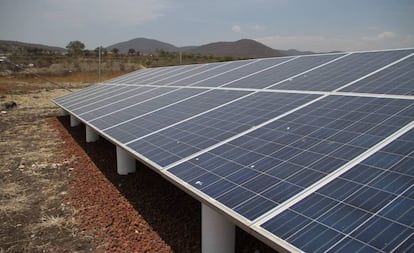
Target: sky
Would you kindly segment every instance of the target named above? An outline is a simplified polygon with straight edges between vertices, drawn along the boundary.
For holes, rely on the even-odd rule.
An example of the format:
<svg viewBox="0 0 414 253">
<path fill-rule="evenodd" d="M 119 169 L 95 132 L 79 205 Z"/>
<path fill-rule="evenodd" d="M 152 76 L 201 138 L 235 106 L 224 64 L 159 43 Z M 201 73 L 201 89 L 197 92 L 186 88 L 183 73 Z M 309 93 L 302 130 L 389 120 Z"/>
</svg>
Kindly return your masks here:
<svg viewBox="0 0 414 253">
<path fill-rule="evenodd" d="M 220 41 L 233 41 L 245 38 L 256 40 L 275 49 L 296 49 L 304 51 L 324 52 L 337 50 L 344 51 L 356 51 L 414 47 L 414 0 L 202 0 L 31 0 L 0 0 L 0 40 L 13 40 L 64 47 L 71 41 L 79 40 L 85 44 L 88 49 L 93 49 L 101 45 L 106 46 L 139 37 L 155 39 L 178 46 L 194 46 Z"/>
</svg>

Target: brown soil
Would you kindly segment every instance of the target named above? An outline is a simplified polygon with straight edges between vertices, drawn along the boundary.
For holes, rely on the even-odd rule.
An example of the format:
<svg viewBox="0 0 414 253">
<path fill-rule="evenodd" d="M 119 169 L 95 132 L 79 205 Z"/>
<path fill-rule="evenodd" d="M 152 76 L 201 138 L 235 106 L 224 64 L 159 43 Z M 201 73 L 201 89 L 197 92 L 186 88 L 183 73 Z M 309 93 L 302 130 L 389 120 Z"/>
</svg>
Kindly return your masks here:
<svg viewBox="0 0 414 253">
<path fill-rule="evenodd" d="M 0 115 L 0 235 L 0 252 L 91 252 L 95 247 L 93 238 L 81 235 L 72 214 L 72 208 L 67 201 L 68 191 L 67 184 L 70 179 L 69 170 L 73 165 L 75 159 L 67 156 L 63 151 L 64 147 L 60 141 L 59 132 L 50 125 L 59 110 L 49 101 L 52 97 L 64 94 L 64 90 L 37 90 L 37 91 L 1 94 L 0 104 L 10 101 L 16 101 L 17 108 L 9 110 L 2 109 Z"/>
<path fill-rule="evenodd" d="M 21 89 L 17 92 L 7 86 L 8 93 L 0 92 L 3 97 L 0 102 L 15 101 L 18 107 L 0 114 L 0 158 L 2 162 L 0 169 L 0 252 L 196 252 L 200 252 L 200 203 L 183 192 L 144 165 L 137 164 L 137 173 L 126 176 L 116 175 L 115 147 L 103 138 L 94 143 L 85 143 L 85 132 L 83 126 L 70 128 L 68 117 L 59 117 L 60 110 L 50 102 L 51 98 L 67 93 L 64 89 L 52 89 L 48 86 L 36 85 L 37 89 Z M 240 229 L 236 229 L 236 252 L 274 252 Z"/>
</svg>

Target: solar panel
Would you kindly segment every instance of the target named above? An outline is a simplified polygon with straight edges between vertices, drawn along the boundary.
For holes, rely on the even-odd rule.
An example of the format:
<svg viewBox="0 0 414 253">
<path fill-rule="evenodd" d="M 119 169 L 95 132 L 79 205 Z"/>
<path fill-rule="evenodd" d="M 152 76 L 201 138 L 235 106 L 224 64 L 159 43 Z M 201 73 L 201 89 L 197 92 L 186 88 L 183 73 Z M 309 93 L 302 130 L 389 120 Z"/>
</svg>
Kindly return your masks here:
<svg viewBox="0 0 414 253">
<path fill-rule="evenodd" d="M 413 250 L 414 245 L 412 241 L 414 229 L 414 130 L 411 130 L 376 153 L 298 203 L 263 223 L 262 227 L 282 239 L 307 252 L 396 252 L 409 252 Z"/>
<path fill-rule="evenodd" d="M 342 91 L 349 92 L 360 92 L 367 93 L 386 94 L 409 95 L 414 95 L 414 57 L 412 53 L 409 57 L 400 62 L 374 74 L 373 75 L 340 90 Z"/>
<path fill-rule="evenodd" d="M 250 220 L 254 220 L 260 216 L 316 182 L 369 149 L 389 135 L 414 119 L 409 113 L 414 110 L 414 100 L 408 103 L 399 103 L 395 99 L 355 97 L 328 96 L 256 130 L 169 169 L 171 173 Z M 406 120 L 399 123 L 392 123 L 386 120 L 391 116 L 401 117 Z M 234 168 L 234 172 L 226 169 L 224 175 L 222 171 L 222 164 L 227 167 Z M 368 110 L 372 105 L 376 110 Z"/>
<path fill-rule="evenodd" d="M 371 52 L 353 53 L 339 60 L 324 66 L 316 70 L 288 80 L 277 85 L 273 88 L 280 89 L 308 90 L 331 91 L 337 89 L 346 84 L 372 72 L 414 52 L 414 50 L 402 50 L 398 51 L 383 51 Z"/>
<path fill-rule="evenodd" d="M 316 67 L 320 67 L 320 66 L 329 62 L 337 60 L 344 56 L 344 54 L 326 54 L 328 55 L 302 56 L 304 57 L 291 58 L 291 61 L 286 61 L 281 64 L 277 65 L 273 68 L 270 68 L 257 74 L 249 76 L 245 76 L 244 78 L 235 81 L 224 86 L 228 87 L 251 88 L 259 88 L 257 89 L 265 88 L 272 85 L 273 86 L 280 82 L 284 81 L 300 74 L 308 71 Z"/>
<path fill-rule="evenodd" d="M 193 119 L 168 128 L 160 132 L 154 132 L 144 138 L 140 138 L 126 143 L 130 148 L 150 159 L 161 166 L 166 166 L 177 161 L 240 133 L 289 111 L 314 99 L 318 95 L 296 94 L 262 93 L 249 93 L 238 100 L 234 100 L 230 103 L 222 107 L 199 116 Z"/>
<path fill-rule="evenodd" d="M 149 114 L 132 117 L 128 114 L 126 119 L 122 119 L 122 123 L 111 126 L 104 129 L 102 131 L 113 137 L 116 140 L 122 143 L 128 142 L 135 139 L 176 123 L 201 113 L 205 111 L 210 110 L 223 104 L 243 96 L 249 92 L 235 91 L 222 92 L 213 90 L 209 91 L 207 90 L 185 99 L 177 103 L 160 108 L 155 112 Z M 106 120 L 104 117 L 100 120 Z"/>
<path fill-rule="evenodd" d="M 197 84 L 198 86 L 202 86 L 215 87 L 222 86 L 239 79 L 256 73 L 273 67 L 288 61 L 293 60 L 290 56 L 285 58 L 276 58 L 262 59 L 254 61 L 250 61 L 249 63 L 239 67 L 215 77 L 208 79 Z"/>
<path fill-rule="evenodd" d="M 103 136 L 130 153 L 203 202 L 214 208 L 276 249 L 316 252 L 338 252 L 370 251 L 377 252 L 408 252 L 414 248 L 414 183 L 414 142 L 413 49 L 394 50 L 328 54 L 264 59 L 208 64 L 167 67 L 142 70 L 54 99 L 57 104 Z"/>
<path fill-rule="evenodd" d="M 215 77 L 223 75 L 231 71 L 253 62 L 252 60 L 248 60 L 246 61 L 240 61 L 221 63 L 218 64 L 213 68 L 207 71 L 203 71 L 198 73 L 198 74 L 186 76 L 188 77 L 177 82 L 172 82 L 168 84 L 170 85 L 189 86 L 203 86 L 199 84 Z"/>
</svg>

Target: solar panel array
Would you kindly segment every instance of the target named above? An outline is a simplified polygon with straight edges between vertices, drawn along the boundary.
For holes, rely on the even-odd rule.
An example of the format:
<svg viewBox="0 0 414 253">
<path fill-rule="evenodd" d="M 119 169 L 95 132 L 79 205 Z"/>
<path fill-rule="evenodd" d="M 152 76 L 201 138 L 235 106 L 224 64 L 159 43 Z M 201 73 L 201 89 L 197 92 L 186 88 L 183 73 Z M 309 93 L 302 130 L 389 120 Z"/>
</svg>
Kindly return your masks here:
<svg viewBox="0 0 414 253">
<path fill-rule="evenodd" d="M 175 182 L 192 195 L 227 214 L 235 223 L 248 230 L 278 250 L 317 252 L 408 252 L 414 250 L 414 49 L 329 54 L 260 59 L 219 63 L 166 67 L 140 70 L 55 99 L 54 102 L 111 141 Z"/>
</svg>

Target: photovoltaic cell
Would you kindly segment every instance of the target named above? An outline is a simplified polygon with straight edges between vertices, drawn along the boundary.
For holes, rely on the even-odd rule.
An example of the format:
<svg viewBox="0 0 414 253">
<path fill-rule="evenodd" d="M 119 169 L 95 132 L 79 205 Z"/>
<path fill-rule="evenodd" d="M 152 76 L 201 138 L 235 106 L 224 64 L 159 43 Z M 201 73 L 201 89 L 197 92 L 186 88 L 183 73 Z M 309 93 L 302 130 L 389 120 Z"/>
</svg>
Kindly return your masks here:
<svg viewBox="0 0 414 253">
<path fill-rule="evenodd" d="M 88 99 L 83 100 L 82 104 L 78 104 L 75 108 L 70 110 L 77 115 L 89 112 L 97 109 L 101 109 L 104 107 L 109 107 L 114 108 L 113 105 L 124 101 L 128 101 L 129 98 L 132 104 L 139 95 L 154 89 L 156 88 L 149 87 L 129 86 L 125 86 L 123 90 L 120 90 L 112 94 L 112 96 L 108 95 L 102 98 L 98 98 L 92 97 Z M 125 107 L 128 105 L 124 103 L 123 106 Z"/>
<path fill-rule="evenodd" d="M 247 94 L 249 92 L 237 91 L 230 91 L 222 92 L 213 90 L 205 92 L 191 98 L 172 105 L 151 113 L 132 120 L 126 121 L 115 127 L 104 129 L 105 133 L 111 136 L 116 140 L 122 143 L 126 143 L 135 139 L 151 133 L 155 131 L 171 125 L 203 112 L 209 110 Z M 104 117 L 100 120 L 106 120 Z"/>
<path fill-rule="evenodd" d="M 196 64 L 189 69 L 188 68 L 184 71 L 175 75 L 170 76 L 160 80 L 153 82 L 149 83 L 152 85 L 169 85 L 167 84 L 178 82 L 179 80 L 187 78 L 189 76 L 203 72 L 215 67 L 216 64 L 206 64 L 202 65 Z"/>
<path fill-rule="evenodd" d="M 200 116 L 167 129 L 131 143 L 127 146 L 158 164 L 162 166 L 166 166 L 217 143 L 251 128 L 284 113 L 316 98 L 318 95 L 266 93 L 256 93 Z"/>
<path fill-rule="evenodd" d="M 134 78 L 127 80 L 126 80 L 122 83 L 131 84 L 139 84 L 144 85 L 151 84 L 160 80 L 162 80 L 169 77 L 170 76 L 176 75 L 189 69 L 196 67 L 195 65 L 182 65 L 184 66 L 165 67 L 163 68 L 159 71 L 151 75 L 149 75 L 139 78 Z"/>
<path fill-rule="evenodd" d="M 187 98 L 205 92 L 205 90 L 199 89 L 182 89 L 160 88 L 161 89 L 153 90 L 137 98 L 135 97 L 131 100 L 123 101 L 122 105 L 128 101 L 129 105 L 117 110 L 113 110 L 117 107 L 112 107 L 107 108 L 106 113 L 98 118 L 90 119 L 90 123 L 98 129 L 103 130 L 113 127 L 117 127 L 119 124 L 126 123 L 136 118 L 150 113 L 161 108 L 169 106 L 175 103 L 178 103 Z M 150 96 L 158 93 L 158 96 L 152 97 Z M 84 114 L 80 116 L 83 118 Z"/>
<path fill-rule="evenodd" d="M 76 101 L 75 103 L 69 104 L 65 107 L 70 110 L 79 109 L 87 105 L 94 103 L 96 103 L 111 97 L 116 96 L 120 94 L 124 94 L 132 91 L 134 87 L 126 86 L 112 86 L 111 88 L 107 89 L 106 88 L 103 92 L 97 93 L 95 93 L 90 96 L 86 97 L 84 96 Z M 74 101 L 76 100 L 71 100 Z"/>
<path fill-rule="evenodd" d="M 66 98 L 59 101 L 60 104 L 66 108 L 68 108 L 79 103 L 83 102 L 84 99 L 87 99 L 92 97 L 104 95 L 109 92 L 111 91 L 115 91 L 120 88 L 120 86 L 114 85 L 98 85 L 93 88 L 81 93 L 73 93 L 71 98 Z"/>
<path fill-rule="evenodd" d="M 364 152 L 391 134 L 378 130 L 384 128 L 392 132 L 397 130 L 414 119 L 411 112 L 414 108 L 414 101 L 402 101 L 391 99 L 337 96 L 329 96 L 288 115 L 278 120 L 197 157 L 173 167 L 169 171 L 179 178 L 247 218 L 253 220 L 311 185 Z M 398 123 L 391 123 L 388 119 L 395 116 L 403 119 Z M 267 182 L 262 184 L 258 182 Z"/>
<path fill-rule="evenodd" d="M 107 116 L 107 115 L 116 113 L 121 111 L 126 110 L 134 106 L 137 106 L 143 103 L 163 95 L 168 94 L 178 89 L 176 88 L 167 88 L 145 87 L 141 87 L 132 94 L 132 96 L 122 99 L 115 101 L 103 101 L 100 103 L 91 104 L 76 111 L 78 116 L 79 116 L 86 121 L 90 121 Z"/>
<path fill-rule="evenodd" d="M 74 92 L 68 94 L 61 97 L 55 98 L 54 101 L 60 105 L 62 105 L 65 103 L 70 103 L 71 100 L 81 96 L 83 96 L 87 94 L 90 94 L 101 89 L 110 87 L 113 85 L 92 85 L 84 89 L 76 91 L 72 91 Z"/>
<path fill-rule="evenodd" d="M 320 65 L 335 59 L 345 54 L 328 54 L 326 55 L 308 56 L 304 56 L 297 58 L 274 67 L 262 72 L 247 77 L 232 83 L 225 85 L 226 87 L 249 88 L 254 88 L 258 89 L 265 88 L 279 82 Z"/>
<path fill-rule="evenodd" d="M 330 64 L 300 76 L 293 78 L 274 86 L 273 89 L 302 90 L 329 91 L 337 89 L 348 83 L 364 76 L 399 59 L 412 53 L 414 50 L 401 50 L 399 51 L 382 51 L 372 52 L 354 53 Z"/>
<path fill-rule="evenodd" d="M 132 72 L 109 80 L 104 81 L 103 83 L 123 83 L 124 80 L 128 80 L 128 79 L 141 77 L 149 74 L 153 72 L 155 72 L 159 70 L 158 68 L 149 68 L 147 69 L 143 69 L 135 71 Z"/>
<path fill-rule="evenodd" d="M 215 77 L 208 79 L 197 84 L 197 86 L 214 87 L 221 86 L 238 79 L 247 76 L 256 72 L 281 63 L 287 61 L 292 58 L 272 58 L 268 59 L 263 59 L 254 61 L 254 64 L 247 64 L 241 67 Z"/>
<path fill-rule="evenodd" d="M 262 227 L 295 246 L 307 252 L 411 252 L 414 248 L 414 243 L 412 239 L 414 232 L 414 129 L 399 138 L 317 191 L 295 205 L 264 223 Z"/>
<path fill-rule="evenodd" d="M 401 62 L 389 67 L 367 78 L 361 80 L 345 88 L 340 90 L 344 92 L 359 92 L 368 93 L 385 94 L 408 95 L 414 95 L 414 56 L 409 57 L 411 58 L 406 59 Z"/>
<path fill-rule="evenodd" d="M 172 67 L 161 67 L 161 68 L 143 69 L 144 73 L 142 74 L 141 75 L 141 70 L 133 73 L 135 74 L 126 76 L 123 78 L 114 82 L 110 82 L 113 84 L 123 84 L 127 83 L 132 84 L 136 84 L 143 80 L 162 74 L 168 71 L 171 71 Z"/>
<path fill-rule="evenodd" d="M 171 85 L 188 86 L 203 86 L 200 83 L 224 74 L 245 65 L 250 64 L 256 60 L 249 60 L 245 61 L 236 61 L 232 62 L 218 63 L 219 67 L 213 68 L 208 71 L 199 73 L 199 74 L 186 78 L 175 83 L 176 82 L 169 84 Z"/>
</svg>

